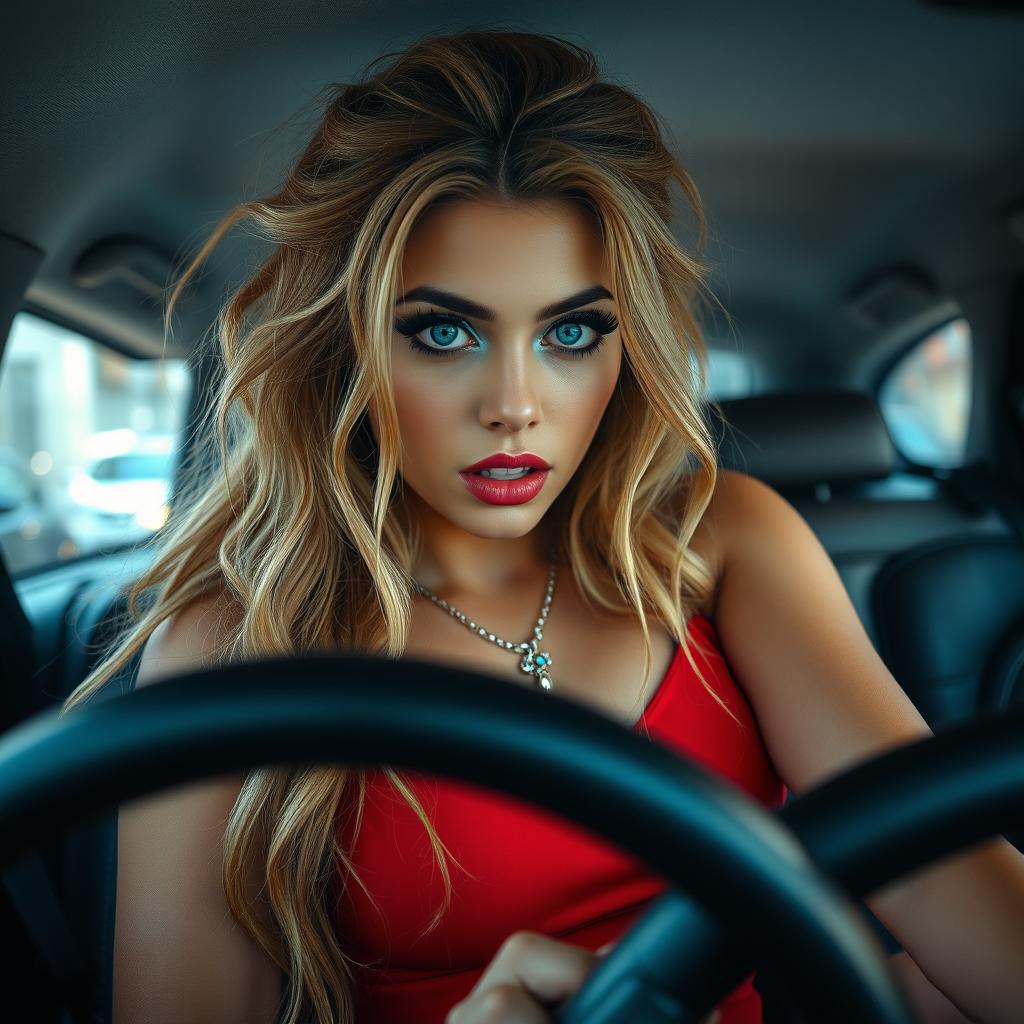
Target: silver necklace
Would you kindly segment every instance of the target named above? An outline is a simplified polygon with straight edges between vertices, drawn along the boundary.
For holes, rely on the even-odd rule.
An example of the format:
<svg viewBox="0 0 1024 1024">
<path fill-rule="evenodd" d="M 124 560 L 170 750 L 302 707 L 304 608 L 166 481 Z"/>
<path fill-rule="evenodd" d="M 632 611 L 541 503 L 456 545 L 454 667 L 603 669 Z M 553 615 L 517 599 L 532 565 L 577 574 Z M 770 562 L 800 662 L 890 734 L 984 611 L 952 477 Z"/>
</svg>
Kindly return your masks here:
<svg viewBox="0 0 1024 1024">
<path fill-rule="evenodd" d="M 465 614 L 449 605 L 447 601 L 438 597 L 413 578 L 413 584 L 418 593 L 424 595 L 478 635 L 504 648 L 522 655 L 520 666 L 523 672 L 535 676 L 538 687 L 549 692 L 553 687 L 549 672 L 552 662 L 550 655 L 547 651 L 538 651 L 538 645 L 543 636 L 543 629 L 552 599 L 555 573 L 555 562 L 551 561 L 546 593 L 540 614 L 534 628 L 534 639 L 516 644 L 502 639 L 470 619 Z"/>
</svg>

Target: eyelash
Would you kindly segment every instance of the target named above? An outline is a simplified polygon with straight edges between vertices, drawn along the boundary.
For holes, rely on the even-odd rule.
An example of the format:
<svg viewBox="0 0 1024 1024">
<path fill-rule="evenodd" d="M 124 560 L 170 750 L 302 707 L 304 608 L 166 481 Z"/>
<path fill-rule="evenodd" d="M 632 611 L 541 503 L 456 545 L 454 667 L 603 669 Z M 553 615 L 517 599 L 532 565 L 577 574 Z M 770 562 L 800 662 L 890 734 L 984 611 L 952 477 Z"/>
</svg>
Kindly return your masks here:
<svg viewBox="0 0 1024 1024">
<path fill-rule="evenodd" d="M 456 326 L 476 337 L 463 319 L 431 308 L 428 312 L 418 312 L 408 316 L 396 318 L 395 329 L 407 338 L 412 349 L 443 358 L 451 358 L 467 350 L 463 348 L 447 350 L 433 348 L 417 340 L 414 336 L 427 328 L 442 323 Z M 605 336 L 618 328 L 618 321 L 610 312 L 591 309 L 569 315 L 551 325 L 544 335 L 567 323 L 591 327 L 599 336 L 586 348 L 577 350 L 557 345 L 557 350 L 577 359 L 594 355 L 602 345 Z"/>
</svg>

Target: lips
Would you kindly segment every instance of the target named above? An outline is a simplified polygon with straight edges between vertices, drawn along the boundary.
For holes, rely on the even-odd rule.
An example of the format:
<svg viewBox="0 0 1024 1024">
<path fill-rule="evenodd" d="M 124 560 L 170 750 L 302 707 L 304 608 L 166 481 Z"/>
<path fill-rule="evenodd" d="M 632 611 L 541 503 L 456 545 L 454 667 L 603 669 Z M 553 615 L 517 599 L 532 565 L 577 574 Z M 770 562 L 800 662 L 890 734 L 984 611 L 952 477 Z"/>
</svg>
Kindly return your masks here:
<svg viewBox="0 0 1024 1024">
<path fill-rule="evenodd" d="M 504 480 L 493 479 L 476 473 L 464 471 L 459 474 L 470 493 L 478 499 L 488 504 L 500 506 L 521 505 L 534 499 L 541 491 L 549 475 L 548 471 L 543 469 L 533 469 L 518 479 Z"/>
<path fill-rule="evenodd" d="M 494 468 L 515 468 L 526 467 L 541 470 L 551 469 L 550 465 L 542 458 L 532 453 L 527 452 L 514 455 L 506 453 L 497 453 L 487 457 L 463 469 L 462 473 L 477 473 L 482 470 Z"/>
</svg>

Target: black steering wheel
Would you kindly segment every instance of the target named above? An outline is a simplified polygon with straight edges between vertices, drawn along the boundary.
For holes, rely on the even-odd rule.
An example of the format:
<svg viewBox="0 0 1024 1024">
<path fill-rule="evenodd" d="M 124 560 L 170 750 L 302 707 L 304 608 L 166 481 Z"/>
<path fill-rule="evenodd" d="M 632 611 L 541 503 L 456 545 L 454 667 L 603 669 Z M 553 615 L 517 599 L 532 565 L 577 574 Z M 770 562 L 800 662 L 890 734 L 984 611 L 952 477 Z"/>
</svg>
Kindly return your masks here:
<svg viewBox="0 0 1024 1024">
<path fill-rule="evenodd" d="M 799 814 L 817 794 L 808 794 L 774 816 L 705 769 L 585 707 L 452 666 L 338 653 L 255 661 L 194 672 L 136 692 L 94 702 L 59 718 L 57 708 L 36 716 L 0 738 L 0 867 L 16 859 L 30 847 L 125 801 L 186 782 L 267 764 L 308 763 L 387 764 L 476 782 L 556 812 L 630 852 L 675 884 L 630 930 L 574 997 L 552 1013 L 560 1022 L 613 1024 L 696 1021 L 706 1015 L 758 962 L 776 969 L 804 1010 L 836 1021 L 908 1024 L 914 1019 L 888 969 L 885 951 L 848 895 L 816 866 L 801 841 L 779 819 L 798 822 L 812 840 L 809 848 L 834 866 L 856 847 L 859 884 L 879 884 L 892 876 L 884 860 L 872 870 L 861 863 L 873 844 L 849 829 L 843 801 L 825 802 L 829 827 L 814 830 L 825 814 Z M 889 827 L 899 832 L 935 779 L 929 774 L 900 790 L 891 776 L 872 794 L 872 816 L 882 796 L 899 806 L 899 816 L 873 822 L 876 841 Z M 711 936 L 715 970 L 689 989 L 694 963 L 678 954 L 689 946 L 707 959 L 707 949 L 691 940 Z M 1021 714 L 1008 744 L 1022 763 Z M 887 850 L 900 852 L 898 871 L 914 866 L 905 843 Z M 931 830 L 922 846 L 957 846 Z M 666 973 L 667 966 L 689 968 L 690 974 Z"/>
</svg>

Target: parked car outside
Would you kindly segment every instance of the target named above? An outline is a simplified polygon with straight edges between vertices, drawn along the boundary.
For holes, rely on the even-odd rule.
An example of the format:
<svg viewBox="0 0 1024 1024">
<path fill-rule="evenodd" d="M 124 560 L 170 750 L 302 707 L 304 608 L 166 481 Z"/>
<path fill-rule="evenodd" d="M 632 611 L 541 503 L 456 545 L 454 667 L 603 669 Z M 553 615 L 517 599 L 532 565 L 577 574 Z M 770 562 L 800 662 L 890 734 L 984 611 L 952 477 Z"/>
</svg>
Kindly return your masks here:
<svg viewBox="0 0 1024 1024">
<path fill-rule="evenodd" d="M 69 535 L 82 553 L 139 541 L 159 529 L 167 519 L 175 456 L 175 438 L 170 435 L 141 436 L 131 447 L 94 459 L 85 468 L 72 473 L 67 489 L 68 506 L 67 525 Z"/>
</svg>

